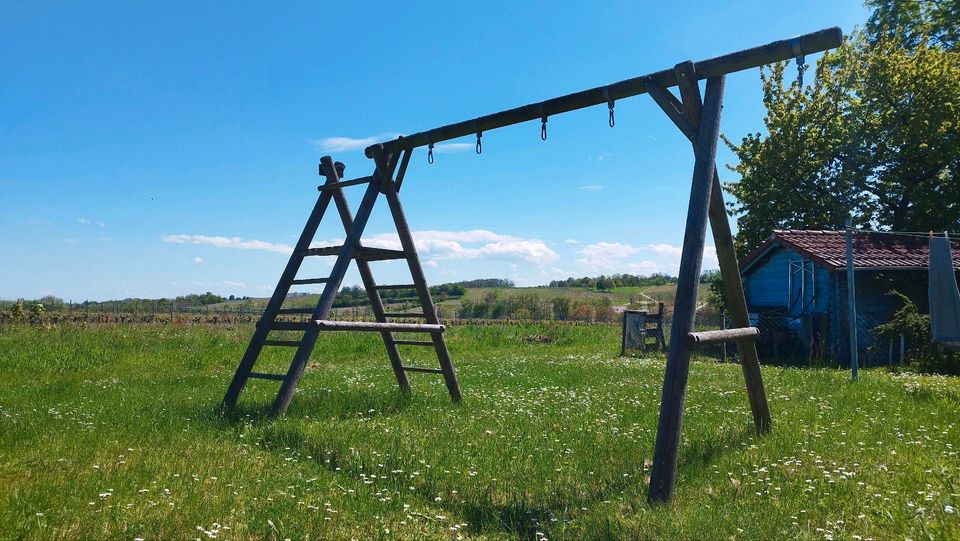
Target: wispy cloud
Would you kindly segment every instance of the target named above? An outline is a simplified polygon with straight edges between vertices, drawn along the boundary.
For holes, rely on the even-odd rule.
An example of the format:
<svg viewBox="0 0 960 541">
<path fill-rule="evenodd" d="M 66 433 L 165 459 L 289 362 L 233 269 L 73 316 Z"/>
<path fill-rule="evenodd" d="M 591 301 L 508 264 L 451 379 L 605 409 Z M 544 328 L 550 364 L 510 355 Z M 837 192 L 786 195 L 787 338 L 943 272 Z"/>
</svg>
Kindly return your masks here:
<svg viewBox="0 0 960 541">
<path fill-rule="evenodd" d="M 202 264 L 204 263 L 204 259 L 200 257 L 195 257 L 194 260 L 194 262 L 198 264 Z"/>
<path fill-rule="evenodd" d="M 558 254 L 541 240 L 516 237 L 485 230 L 451 231 L 426 230 L 412 232 L 419 254 L 433 261 L 445 259 L 481 259 L 520 260 L 542 266 L 547 265 L 559 259 Z M 364 244 L 368 246 L 395 249 L 401 249 L 398 237 L 390 232 L 363 239 Z"/>
<path fill-rule="evenodd" d="M 425 231 L 413 231 L 413 235 L 419 255 L 427 261 L 427 266 L 435 266 L 438 259 L 484 259 L 524 261 L 542 266 L 552 263 L 560 258 L 557 253 L 540 240 L 510 236 L 486 230 L 448 231 L 429 230 Z M 160 238 L 163 242 L 183 244 L 205 245 L 223 248 L 259 250 L 288 254 L 294 250 L 290 245 L 237 237 L 197 235 L 167 235 Z M 361 239 L 365 246 L 400 250 L 402 247 L 396 233 L 382 233 Z M 324 246 L 341 244 L 344 239 L 329 239 L 313 243 L 312 246 Z"/>
<path fill-rule="evenodd" d="M 87 225 L 95 223 L 93 222 L 95 221 L 85 218 L 77 218 L 77 222 L 81 224 Z M 101 221 L 96 221 L 97 225 L 101 228 L 105 228 L 106 227 L 105 223 Z"/>
<path fill-rule="evenodd" d="M 565 242 L 563 243 L 571 245 L 576 245 L 581 244 L 581 241 L 574 239 L 567 239 L 563 241 Z"/>
<path fill-rule="evenodd" d="M 242 288 L 246 288 L 248 286 L 244 282 L 236 281 L 224 280 L 216 283 L 218 285 L 232 287 Z"/>
<path fill-rule="evenodd" d="M 598 191 L 604 189 L 604 186 L 600 185 L 583 185 L 579 187 L 580 192 L 581 191 Z"/>
<path fill-rule="evenodd" d="M 587 245 L 576 252 L 580 257 L 575 263 L 583 270 L 596 273 L 620 273 L 649 274 L 655 272 L 674 274 L 678 271 L 682 251 L 682 247 L 664 243 L 649 244 L 639 247 L 621 243 L 600 242 Z M 714 246 L 704 246 L 703 269 L 717 268 L 717 261 Z"/>
<path fill-rule="evenodd" d="M 647 245 L 648 249 L 654 252 L 662 255 L 679 257 L 682 252 L 682 247 L 677 246 L 673 246 L 669 244 L 662 243 L 660 244 L 651 244 Z"/>
<path fill-rule="evenodd" d="M 163 242 L 183 244 L 207 245 L 219 248 L 226 248 L 252 250 L 260 250 L 279 253 L 288 254 L 292 252 L 293 248 L 287 244 L 275 243 L 253 239 L 243 239 L 239 237 L 207 236 L 205 235 L 167 235 L 160 238 Z"/>
<path fill-rule="evenodd" d="M 434 151 L 440 153 L 457 153 L 475 149 L 475 143 L 443 143 L 434 145 Z"/>
<path fill-rule="evenodd" d="M 371 145 L 379 142 L 396 138 L 400 134 L 392 133 L 380 133 L 366 137 L 356 138 L 341 136 L 336 136 L 323 138 L 311 141 L 320 151 L 327 152 L 343 152 L 361 150 Z"/>
</svg>

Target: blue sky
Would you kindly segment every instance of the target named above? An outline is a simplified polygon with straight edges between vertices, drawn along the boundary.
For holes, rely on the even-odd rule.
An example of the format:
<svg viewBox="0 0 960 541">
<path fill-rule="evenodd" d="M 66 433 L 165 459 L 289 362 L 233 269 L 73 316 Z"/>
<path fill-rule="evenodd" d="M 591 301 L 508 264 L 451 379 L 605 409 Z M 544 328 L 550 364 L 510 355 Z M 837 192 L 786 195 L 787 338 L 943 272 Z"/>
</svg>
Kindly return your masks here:
<svg viewBox="0 0 960 541">
<path fill-rule="evenodd" d="M 0 236 L 5 261 L 0 266 L 0 300 L 54 294 L 70 300 L 173 296 L 192 292 L 268 296 L 317 196 L 317 162 L 326 153 L 347 164 L 347 178 L 370 174 L 372 166 L 361 151 L 365 144 L 599 85 L 832 26 L 848 32 L 867 18 L 860 0 L 746 1 L 695 1 L 682 4 L 634 2 L 584 3 L 561 2 L 259 3 L 4 3 L 0 8 Z M 620 273 L 676 272 L 693 161 L 689 145 L 646 95 L 618 102 L 616 128 L 609 129 L 604 106 L 550 118 L 548 141 L 540 141 L 538 121 L 483 134 L 484 154 L 476 156 L 470 137 L 438 150 L 434 165 L 427 165 L 425 149 L 415 151 L 401 194 L 431 284 L 482 277 L 509 277 L 521 285 L 543 284 L 560 277 Z M 758 69 L 728 76 L 722 131 L 734 140 L 764 128 Z M 389 213 L 381 199 L 365 235 L 374 244 L 391 246 Z M 373 269 L 380 283 L 406 282 L 405 264 L 390 261 Z M 343 237 L 337 220 L 327 220 L 317 238 L 322 241 Z M 326 276 L 330 262 L 312 261 L 300 277 Z M 349 193 L 355 209 L 362 187 Z M 720 163 L 735 159 L 723 148 Z M 352 271 L 344 284 L 360 282 Z"/>
</svg>

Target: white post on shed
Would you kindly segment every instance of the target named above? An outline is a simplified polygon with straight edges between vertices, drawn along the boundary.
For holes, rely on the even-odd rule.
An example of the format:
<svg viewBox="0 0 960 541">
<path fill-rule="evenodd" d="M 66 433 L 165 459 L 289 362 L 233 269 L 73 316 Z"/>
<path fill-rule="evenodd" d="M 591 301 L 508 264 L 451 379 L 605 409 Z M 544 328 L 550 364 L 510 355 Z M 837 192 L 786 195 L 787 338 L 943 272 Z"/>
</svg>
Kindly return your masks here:
<svg viewBox="0 0 960 541">
<path fill-rule="evenodd" d="M 852 240 L 853 232 L 852 221 L 848 218 L 846 221 L 846 258 L 848 310 L 848 327 L 850 347 L 850 356 L 852 379 L 854 381 L 858 381 L 858 357 L 857 334 L 857 323 L 855 293 L 855 286 L 853 244 Z"/>
</svg>

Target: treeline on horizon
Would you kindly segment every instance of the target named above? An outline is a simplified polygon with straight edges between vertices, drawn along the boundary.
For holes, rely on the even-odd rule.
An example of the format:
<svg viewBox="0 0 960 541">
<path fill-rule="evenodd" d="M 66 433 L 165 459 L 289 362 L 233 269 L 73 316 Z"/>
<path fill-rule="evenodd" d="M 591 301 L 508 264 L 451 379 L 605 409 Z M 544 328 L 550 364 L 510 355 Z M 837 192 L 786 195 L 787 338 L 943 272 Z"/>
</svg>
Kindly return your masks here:
<svg viewBox="0 0 960 541">
<path fill-rule="evenodd" d="M 0 309 L 17 304 L 27 307 L 41 305 L 45 311 L 61 311 L 67 309 L 82 309 L 86 310 L 135 312 L 191 310 L 232 301 L 254 301 L 250 296 L 221 295 L 209 292 L 167 298 L 152 299 L 142 298 L 128 298 L 120 300 L 96 301 L 84 301 L 80 303 L 69 303 L 58 297 L 49 294 L 36 300 L 0 301 Z M 551 281 L 548 287 L 555 288 L 563 287 L 593 289 L 600 291 L 610 291 L 619 287 L 650 287 L 677 283 L 677 278 L 663 273 L 655 273 L 649 276 L 625 274 L 602 275 L 595 277 L 570 278 Z M 468 289 L 486 288 L 491 289 L 516 288 L 512 280 L 501 278 L 481 278 L 437 285 L 429 287 L 431 295 L 436 302 L 463 297 Z M 347 286 L 338 291 L 333 307 L 349 307 L 368 304 L 366 292 L 361 286 Z M 379 293 L 385 301 L 416 301 L 416 291 L 412 289 L 384 290 Z M 487 310 L 478 306 L 476 312 L 481 313 L 503 312 L 510 313 L 523 308 L 535 313 L 539 311 L 528 302 L 523 306 Z M 707 282 L 717 271 L 708 271 L 702 276 L 701 282 Z M 550 310 L 563 318 L 565 310 L 561 303 L 558 310 Z M 290 297 L 306 296 L 310 293 L 290 293 Z M 596 306 L 601 313 L 605 311 L 603 306 Z"/>
<path fill-rule="evenodd" d="M 67 309 L 76 309 L 96 311 L 125 312 L 173 311 L 194 309 L 234 301 L 248 301 L 253 300 L 250 296 L 220 295 L 208 291 L 200 294 L 191 294 L 169 298 L 150 299 L 146 298 L 128 298 L 120 300 L 68 302 L 57 296 L 49 295 L 33 300 L 21 299 L 14 301 L 0 301 L 0 309 L 19 304 L 26 309 L 41 305 L 45 311 L 61 311 Z M 494 278 L 484 278 L 444 284 L 430 287 L 430 294 L 436 302 L 461 297 L 471 288 L 515 288 L 514 282 L 508 279 Z M 365 290 L 359 286 L 346 286 L 339 291 L 334 302 L 334 307 L 349 307 L 367 304 L 368 300 Z M 382 299 L 389 301 L 397 301 L 407 299 L 416 300 L 416 291 L 412 289 L 384 290 L 380 293 Z M 289 297 L 305 296 L 309 293 L 290 293 Z"/>
<path fill-rule="evenodd" d="M 664 273 L 655 273 L 648 276 L 642 275 L 620 274 L 614 274 L 610 276 L 601 275 L 597 277 L 568 278 L 564 280 L 557 280 L 549 282 L 549 287 L 574 287 L 599 290 L 600 291 L 609 291 L 619 287 L 648 287 L 677 284 L 678 277 L 668 275 Z M 700 283 L 710 283 L 720 274 L 718 270 L 709 270 L 702 273 L 700 279 Z"/>
</svg>

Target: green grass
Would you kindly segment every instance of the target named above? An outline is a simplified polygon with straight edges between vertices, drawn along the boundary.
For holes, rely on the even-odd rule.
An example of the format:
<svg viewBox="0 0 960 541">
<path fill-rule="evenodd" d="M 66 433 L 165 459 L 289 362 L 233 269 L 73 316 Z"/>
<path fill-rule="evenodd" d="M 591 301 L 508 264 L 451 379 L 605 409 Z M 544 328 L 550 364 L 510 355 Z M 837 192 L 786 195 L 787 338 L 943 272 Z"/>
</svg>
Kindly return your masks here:
<svg viewBox="0 0 960 541">
<path fill-rule="evenodd" d="M 454 327 L 448 335 L 466 399 L 462 405 L 451 405 L 439 376 L 413 373 L 413 395 L 400 395 L 376 337 L 339 334 L 321 341 L 286 419 L 269 423 L 261 418 L 277 388 L 276 382 L 251 381 L 236 415 L 221 415 L 216 408 L 250 333 L 250 328 L 128 327 L 0 328 L 0 538 L 57 539 L 123 538 L 404 539 L 646 539 L 957 539 L 960 532 L 960 381 L 952 378 L 896 375 L 865 369 L 858 384 L 849 383 L 847 372 L 764 368 L 775 428 L 763 438 L 753 434 L 739 367 L 702 362 L 692 365 L 675 501 L 651 508 L 644 500 L 664 367 L 661 358 L 620 360 L 617 327 L 530 325 L 507 327 Z M 278 353 L 268 356 L 265 370 L 280 371 L 287 359 Z M 546 335 L 553 343 L 537 344 L 526 338 Z"/>
</svg>

